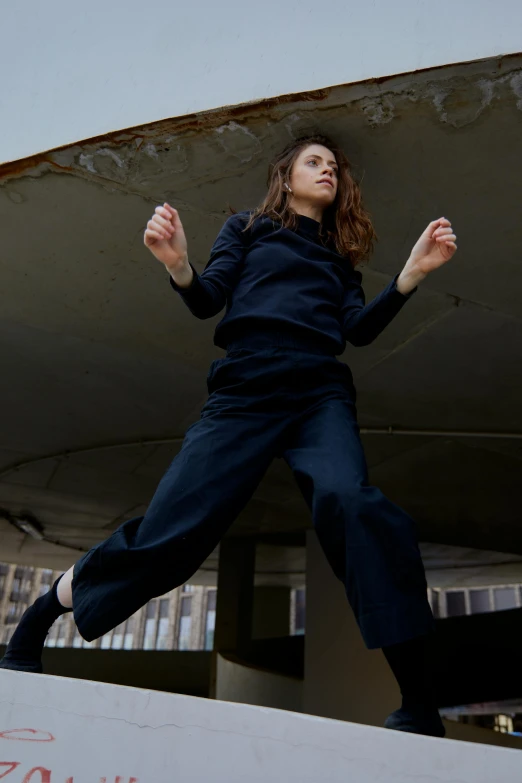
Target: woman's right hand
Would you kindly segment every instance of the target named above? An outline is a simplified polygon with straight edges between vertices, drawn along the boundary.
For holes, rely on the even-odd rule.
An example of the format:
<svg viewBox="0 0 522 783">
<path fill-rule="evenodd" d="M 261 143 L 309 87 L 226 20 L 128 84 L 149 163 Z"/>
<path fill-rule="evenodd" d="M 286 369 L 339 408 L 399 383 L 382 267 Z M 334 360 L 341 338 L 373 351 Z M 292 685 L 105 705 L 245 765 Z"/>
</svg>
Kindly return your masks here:
<svg viewBox="0 0 522 783">
<path fill-rule="evenodd" d="M 187 242 L 182 224 L 177 211 L 166 202 L 161 206 L 156 206 L 154 216 L 148 221 L 144 236 L 144 244 L 160 262 L 164 264 L 170 273 L 181 273 L 190 270 L 187 254 Z"/>
</svg>

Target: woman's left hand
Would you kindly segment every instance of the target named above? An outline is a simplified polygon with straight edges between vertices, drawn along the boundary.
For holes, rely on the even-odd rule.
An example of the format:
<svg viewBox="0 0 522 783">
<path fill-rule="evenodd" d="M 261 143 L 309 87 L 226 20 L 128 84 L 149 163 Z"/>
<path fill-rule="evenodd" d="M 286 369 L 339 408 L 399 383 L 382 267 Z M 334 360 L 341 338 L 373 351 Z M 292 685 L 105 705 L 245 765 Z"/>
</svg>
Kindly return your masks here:
<svg viewBox="0 0 522 783">
<path fill-rule="evenodd" d="M 457 250 L 456 236 L 449 220 L 443 217 L 429 224 L 414 246 L 407 262 L 397 281 L 397 288 L 402 293 L 407 294 L 430 273 L 442 266 L 450 260 Z"/>
</svg>

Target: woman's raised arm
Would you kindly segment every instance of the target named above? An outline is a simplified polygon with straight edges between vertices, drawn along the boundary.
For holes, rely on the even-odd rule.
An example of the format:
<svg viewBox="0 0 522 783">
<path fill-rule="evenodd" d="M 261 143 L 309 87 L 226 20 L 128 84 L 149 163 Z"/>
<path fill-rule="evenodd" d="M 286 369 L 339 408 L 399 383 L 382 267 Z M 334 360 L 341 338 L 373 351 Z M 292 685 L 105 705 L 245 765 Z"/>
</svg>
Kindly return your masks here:
<svg viewBox="0 0 522 783">
<path fill-rule="evenodd" d="M 413 248 L 409 258 L 400 274 L 395 277 L 382 292 L 369 303 L 365 305 L 365 296 L 360 284 L 362 276 L 359 272 L 355 272 L 353 278 L 346 287 L 341 315 L 345 339 L 356 346 L 368 345 L 378 336 L 397 314 L 422 280 L 431 272 L 445 264 L 457 250 L 456 239 L 450 221 L 445 218 L 441 218 L 429 224 Z"/>
<path fill-rule="evenodd" d="M 212 248 L 209 260 L 203 272 L 200 276 L 188 260 L 187 242 L 178 212 L 166 203 L 161 207 L 157 207 L 155 215 L 147 225 L 143 241 L 151 251 L 165 266 L 170 276 L 170 282 L 192 313 L 200 319 L 211 318 L 223 309 L 238 280 L 244 255 L 243 222 L 238 215 L 231 216 L 223 226 Z"/>
</svg>

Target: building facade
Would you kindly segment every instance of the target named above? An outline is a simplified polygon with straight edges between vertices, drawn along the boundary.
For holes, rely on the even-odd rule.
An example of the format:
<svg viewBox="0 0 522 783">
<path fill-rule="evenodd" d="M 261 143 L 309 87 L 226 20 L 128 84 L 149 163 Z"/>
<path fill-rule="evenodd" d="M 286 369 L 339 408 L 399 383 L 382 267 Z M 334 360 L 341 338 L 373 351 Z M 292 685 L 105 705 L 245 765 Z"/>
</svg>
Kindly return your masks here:
<svg viewBox="0 0 522 783">
<path fill-rule="evenodd" d="M 216 588 L 186 584 L 158 598 L 152 599 L 122 624 L 93 642 L 86 642 L 80 635 L 71 613 L 64 614 L 53 624 L 46 641 L 46 646 L 112 649 L 207 650 L 213 647 L 216 606 Z M 39 597 L 49 590 L 60 572 L 47 569 L 0 563 L 0 643 L 8 643 L 25 609 Z"/>
<path fill-rule="evenodd" d="M 428 589 L 428 595 L 434 616 L 438 618 L 452 617 L 498 611 L 513 609 L 522 607 L 522 586 L 519 582 L 514 584 L 487 585 L 468 587 L 454 587 L 443 589 L 432 588 Z"/>
</svg>

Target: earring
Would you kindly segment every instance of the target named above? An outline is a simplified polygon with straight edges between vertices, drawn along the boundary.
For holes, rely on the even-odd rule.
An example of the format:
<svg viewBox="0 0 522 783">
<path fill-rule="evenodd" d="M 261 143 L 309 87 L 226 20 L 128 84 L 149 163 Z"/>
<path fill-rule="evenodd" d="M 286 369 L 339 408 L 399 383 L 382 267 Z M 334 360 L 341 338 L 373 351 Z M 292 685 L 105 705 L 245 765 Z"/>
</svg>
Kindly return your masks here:
<svg viewBox="0 0 522 783">
<path fill-rule="evenodd" d="M 285 185 L 285 186 L 288 192 L 292 193 L 292 191 L 290 187 L 286 182 Z"/>
</svg>

